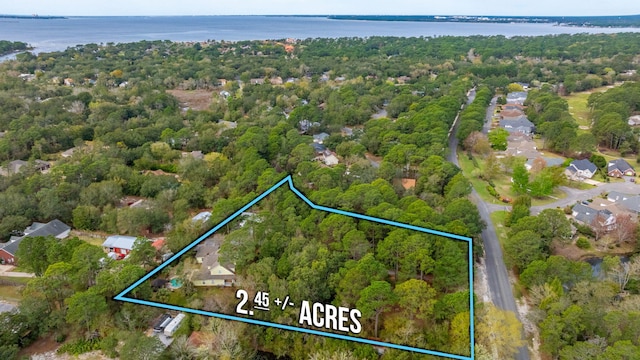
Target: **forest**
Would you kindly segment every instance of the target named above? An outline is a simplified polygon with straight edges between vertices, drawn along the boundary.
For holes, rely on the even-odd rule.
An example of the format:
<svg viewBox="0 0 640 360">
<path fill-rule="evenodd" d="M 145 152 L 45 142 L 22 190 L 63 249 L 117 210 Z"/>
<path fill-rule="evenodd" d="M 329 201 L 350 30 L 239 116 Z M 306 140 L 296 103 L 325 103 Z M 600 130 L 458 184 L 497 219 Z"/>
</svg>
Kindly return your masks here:
<svg viewBox="0 0 640 360">
<path fill-rule="evenodd" d="M 495 94 L 504 94 L 513 82 L 531 83 L 527 113 L 552 151 L 569 154 L 591 152 L 597 144 L 637 154 L 637 142 L 627 128 L 612 126 L 637 110 L 633 69 L 638 69 L 640 34 L 583 35 L 532 37 L 356 38 L 186 43 L 163 41 L 77 46 L 61 52 L 17 55 L 17 60 L 0 63 L 0 163 L 7 170 L 15 160 L 27 161 L 20 171 L 0 177 L 0 236 L 3 242 L 33 222 L 63 221 L 74 229 L 69 239 L 33 238 L 22 243 L 18 256 L 19 268 L 37 275 L 23 287 L 18 313 L 0 313 L 0 358 L 20 359 L 34 342 L 52 339 L 70 354 L 100 350 L 107 356 L 134 359 L 165 358 L 202 359 L 288 357 L 292 359 L 419 359 L 432 357 L 390 349 L 379 355 L 373 347 L 189 315 L 168 349 L 144 334 L 161 310 L 113 301 L 112 297 L 157 265 L 158 254 L 147 242 L 139 241 L 127 260 L 105 261 L 102 248 L 87 241 L 87 234 L 104 237 L 115 233 L 143 237 L 166 237 L 166 251 L 176 252 L 290 173 L 299 189 L 317 204 L 473 237 L 475 258 L 483 256 L 480 234 L 485 226 L 469 197 L 472 183 L 458 167 L 447 161 L 449 131 L 471 88 L 477 88 L 476 100 L 460 113 L 460 141 L 481 130 L 485 109 Z M 303 207 L 290 195 L 276 193 L 256 210 L 268 220 L 254 226 L 260 241 L 228 242 L 223 251 L 253 283 L 324 302 L 344 303 L 368 309 L 364 330 L 368 336 L 385 335 L 399 342 L 461 354 L 468 350 L 469 294 L 464 292 L 467 265 L 455 241 L 423 241 L 401 232 L 318 214 Z M 553 212 L 528 217 L 530 204 L 525 195 L 515 203 L 505 253 L 531 297 L 546 290 L 536 306 L 546 356 L 565 358 L 595 344 L 592 358 L 618 359 L 638 347 L 638 330 L 631 324 L 620 331 L 606 317 L 638 316 L 636 278 L 624 284 L 629 297 L 618 303 L 616 290 L 577 297 L 585 286 L 611 288 L 611 276 L 595 281 L 580 264 L 552 254 L 552 242 L 566 239 L 566 224 L 548 221 L 558 216 Z M 476 304 L 476 359 L 509 358 L 523 342 L 521 326 L 515 315 L 478 300 Z M 621 82 L 624 104 L 608 92 L 589 100 L 596 120 L 592 134 L 578 135 L 565 101 L 557 94 L 561 84 L 568 93 Z M 205 305 L 203 295 L 188 284 L 172 292 L 154 292 L 149 284 L 136 288 L 135 298 L 163 297 L 176 304 Z M 200 350 L 186 339 L 195 330 L 213 340 Z M 195 227 L 190 219 L 202 209 L 212 212 L 208 223 Z M 208 101 L 202 110 L 191 107 L 191 95 L 208 93 Z M 244 229 L 226 228 L 227 239 L 251 239 Z M 389 301 L 377 308 L 369 297 L 374 291 L 387 293 Z M 604 317 L 587 319 L 590 307 L 601 309 Z M 123 199 L 143 200 L 143 207 L 128 207 Z M 313 135 L 326 134 L 319 152 Z M 326 165 L 327 150 L 340 162 Z M 42 172 L 36 160 L 49 162 L 51 168 Z M 559 326 L 575 326 L 567 337 Z M 373 320 L 377 312 L 384 313 L 377 327 Z M 425 302 L 414 308 L 416 294 Z M 608 275 L 620 268 L 612 262 Z"/>
<path fill-rule="evenodd" d="M 27 44 L 23 42 L 13 42 L 4 40 L 0 40 L 0 56 L 6 55 L 16 51 L 26 50 L 29 48 Z"/>
</svg>

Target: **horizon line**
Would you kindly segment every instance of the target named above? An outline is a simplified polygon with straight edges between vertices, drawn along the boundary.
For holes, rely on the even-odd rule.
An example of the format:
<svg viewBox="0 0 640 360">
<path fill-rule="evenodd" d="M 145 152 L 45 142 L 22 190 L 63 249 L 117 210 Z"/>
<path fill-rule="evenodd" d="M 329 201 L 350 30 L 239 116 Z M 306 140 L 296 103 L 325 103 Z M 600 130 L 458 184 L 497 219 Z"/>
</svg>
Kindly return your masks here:
<svg viewBox="0 0 640 360">
<path fill-rule="evenodd" d="M 31 14 L 0 14 L 0 17 L 7 16 L 11 16 L 28 18 L 49 17 L 178 17 L 176 16 L 191 17 L 224 16 L 259 16 L 308 17 L 354 16 L 381 17 L 428 17 L 432 16 L 455 17 L 480 17 L 535 18 L 591 18 L 614 17 L 629 17 L 640 16 L 640 13 L 632 14 L 591 15 L 504 15 L 472 14 L 357 14 L 353 13 L 337 14 L 243 14 L 160 14 L 112 15 L 64 15 L 42 14 L 33 13 Z"/>
</svg>

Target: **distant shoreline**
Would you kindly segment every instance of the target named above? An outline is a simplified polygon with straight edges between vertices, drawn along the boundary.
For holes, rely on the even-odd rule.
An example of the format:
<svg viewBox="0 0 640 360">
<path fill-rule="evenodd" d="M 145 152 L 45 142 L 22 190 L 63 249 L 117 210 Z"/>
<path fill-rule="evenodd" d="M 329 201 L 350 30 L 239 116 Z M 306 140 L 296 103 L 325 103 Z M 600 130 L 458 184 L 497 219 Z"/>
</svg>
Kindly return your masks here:
<svg viewBox="0 0 640 360">
<path fill-rule="evenodd" d="M 50 16 L 28 15 L 0 15 L 0 19 L 25 19 L 44 20 L 65 19 L 67 19 L 67 17 L 59 16 Z"/>
<path fill-rule="evenodd" d="M 587 16 L 583 17 L 569 16 L 566 17 L 562 16 L 461 16 L 449 15 L 445 16 L 429 15 L 405 15 L 401 16 L 385 15 L 331 15 L 326 18 L 333 20 L 387 21 L 414 22 L 450 22 L 473 23 L 516 23 L 547 24 L 568 26 L 589 27 L 640 27 L 640 15 L 618 16 Z"/>
<path fill-rule="evenodd" d="M 25 20 L 51 20 L 77 18 L 97 18 L 112 17 L 116 18 L 137 17 L 151 18 L 160 17 L 277 17 L 304 18 L 322 18 L 332 20 L 401 22 L 427 22 L 480 23 L 496 23 L 543 24 L 578 27 L 602 28 L 613 27 L 617 28 L 631 27 L 635 28 L 640 27 L 640 15 L 606 16 L 497 16 L 471 15 L 331 15 L 327 14 L 307 15 L 302 14 L 294 15 L 280 15 L 276 14 L 270 15 L 162 15 L 102 16 L 77 16 L 21 15 L 0 14 L 0 19 Z"/>
</svg>

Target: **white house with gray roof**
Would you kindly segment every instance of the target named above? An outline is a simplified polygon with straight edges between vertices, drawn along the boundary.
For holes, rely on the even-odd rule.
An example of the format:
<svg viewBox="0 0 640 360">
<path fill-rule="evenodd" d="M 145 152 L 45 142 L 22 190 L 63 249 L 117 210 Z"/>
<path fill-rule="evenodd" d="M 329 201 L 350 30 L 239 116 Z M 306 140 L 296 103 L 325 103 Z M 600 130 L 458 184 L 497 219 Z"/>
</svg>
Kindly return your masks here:
<svg viewBox="0 0 640 360">
<path fill-rule="evenodd" d="M 570 178 L 583 180 L 584 179 L 591 179 L 597 170 L 597 166 L 585 158 L 581 160 L 576 160 L 572 161 L 566 169 L 566 173 Z"/>
<path fill-rule="evenodd" d="M 606 209 L 600 210 L 594 209 L 588 206 L 583 203 L 577 203 L 572 209 L 572 214 L 575 220 L 589 226 L 593 226 L 596 220 L 601 224 L 599 225 L 605 226 L 607 230 L 613 230 L 616 221 L 615 217 L 612 212 Z"/>
</svg>

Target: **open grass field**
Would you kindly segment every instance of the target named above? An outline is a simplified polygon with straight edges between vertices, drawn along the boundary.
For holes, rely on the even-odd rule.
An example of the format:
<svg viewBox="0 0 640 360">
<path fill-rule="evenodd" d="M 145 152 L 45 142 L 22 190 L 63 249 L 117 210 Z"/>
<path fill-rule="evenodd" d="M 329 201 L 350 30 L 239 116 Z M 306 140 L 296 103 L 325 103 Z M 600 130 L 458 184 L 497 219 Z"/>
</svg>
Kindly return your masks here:
<svg viewBox="0 0 640 360">
<path fill-rule="evenodd" d="M 22 296 L 20 292 L 23 286 L 6 285 L 0 285 L 0 300 L 9 301 L 7 302 L 16 303 L 22 300 Z"/>
<path fill-rule="evenodd" d="M 482 173 L 484 170 L 484 161 L 476 156 L 478 167 L 475 167 L 472 161 L 464 154 L 460 154 L 459 159 L 460 166 L 465 176 L 472 184 L 482 199 L 488 203 L 497 204 L 502 204 L 502 202 L 490 195 L 486 188 L 488 184 L 477 177 L 477 173 Z M 496 191 L 501 195 L 513 199 L 518 196 L 512 193 L 510 177 L 503 174 L 498 174 L 493 181 Z M 549 204 L 565 197 L 566 193 L 557 189 L 549 196 L 541 199 L 533 198 L 532 203 L 533 206 Z M 549 154 L 549 157 L 560 157 L 559 155 Z"/>
<path fill-rule="evenodd" d="M 590 128 L 591 124 L 590 112 L 587 103 L 588 98 L 593 92 L 582 92 L 578 93 L 575 93 L 563 98 L 568 102 L 569 112 L 574 118 L 579 126 Z"/>
</svg>

